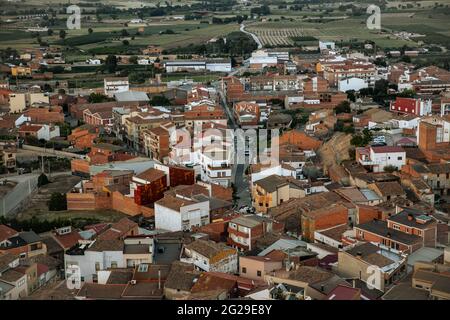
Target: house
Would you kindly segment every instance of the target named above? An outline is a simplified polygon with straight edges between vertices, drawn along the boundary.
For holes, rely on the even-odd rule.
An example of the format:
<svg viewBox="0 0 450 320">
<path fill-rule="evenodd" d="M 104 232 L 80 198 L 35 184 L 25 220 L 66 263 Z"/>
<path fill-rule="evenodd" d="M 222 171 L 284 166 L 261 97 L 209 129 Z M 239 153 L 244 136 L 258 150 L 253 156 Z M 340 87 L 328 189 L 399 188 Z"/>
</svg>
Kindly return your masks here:
<svg viewBox="0 0 450 320">
<path fill-rule="evenodd" d="M 100 133 L 100 128 L 98 127 L 87 124 L 78 127 L 73 129 L 71 133 L 68 137 L 68 140 L 75 148 L 80 149 L 91 148 L 93 145 L 95 140 L 99 137 Z"/>
<path fill-rule="evenodd" d="M 194 264 L 178 261 L 174 261 L 171 265 L 170 271 L 164 284 L 164 295 L 166 299 L 173 300 L 189 295 L 193 286 L 197 282 L 201 272 L 195 270 Z"/>
<path fill-rule="evenodd" d="M 28 124 L 24 124 L 19 128 L 18 133 L 20 137 L 25 138 L 32 136 L 39 140 L 43 139 L 44 140 L 49 141 L 52 139 L 60 136 L 60 130 L 58 126 L 48 125 Z"/>
<path fill-rule="evenodd" d="M 303 289 L 303 294 L 313 299 L 322 300 L 326 298 L 331 291 L 339 285 L 348 285 L 348 283 L 338 276 L 330 272 L 318 267 L 306 266 L 300 266 L 291 270 L 285 270 L 281 269 L 266 275 L 265 277 L 265 281 L 275 284 L 281 284 Z"/>
<path fill-rule="evenodd" d="M 140 205 L 145 205 L 152 204 L 156 201 L 164 197 L 164 192 L 168 189 L 166 173 L 163 171 L 151 168 L 139 174 L 132 177 L 130 184 L 130 196 L 134 198 L 136 203 Z"/>
<path fill-rule="evenodd" d="M 403 188 L 398 182 L 394 181 L 389 181 L 391 182 L 378 182 L 367 185 L 369 189 L 374 191 L 382 200 L 384 202 L 389 201 L 395 199 L 399 197 L 406 198 L 406 194 Z"/>
<path fill-rule="evenodd" d="M 237 250 L 227 246 L 222 243 L 219 243 L 209 240 L 198 239 L 187 245 L 185 245 L 181 261 L 188 263 L 193 263 L 196 269 L 207 272 L 214 271 L 214 272 L 235 273 L 238 271 L 238 257 Z"/>
<path fill-rule="evenodd" d="M 343 224 L 349 222 L 349 209 L 345 206 L 339 203 L 338 203 L 327 206 L 324 206 L 319 209 L 308 211 L 303 212 L 301 215 L 301 222 L 302 238 L 311 241 L 315 240 L 315 231 L 324 229 Z"/>
<path fill-rule="evenodd" d="M 134 236 L 139 235 L 139 227 L 137 223 L 127 218 L 123 218 L 118 221 L 114 223 L 107 229 L 101 233 L 99 235 L 97 239 L 102 240 L 109 240 L 124 239 L 130 236 Z"/>
<path fill-rule="evenodd" d="M 248 126 L 258 126 L 260 119 L 260 106 L 256 103 L 252 102 L 240 101 L 242 102 L 235 103 L 233 108 L 234 116 L 237 121 L 240 125 L 245 127 Z"/>
<path fill-rule="evenodd" d="M 425 157 L 428 162 L 436 163 L 441 162 L 441 159 L 446 161 L 450 160 L 449 152 L 450 148 L 450 120 L 448 116 L 442 117 L 433 117 L 423 117 L 419 123 L 416 134 L 417 138 L 417 144 L 420 150 L 424 153 Z"/>
<path fill-rule="evenodd" d="M 147 155 L 153 159 L 160 161 L 169 156 L 170 148 L 170 133 L 176 128 L 173 126 L 167 128 L 163 126 L 152 128 L 153 129 L 144 130 L 142 134 L 144 142 L 144 148 Z"/>
<path fill-rule="evenodd" d="M 442 196 L 450 195 L 450 165 L 447 163 L 440 163 L 426 164 L 418 163 L 406 166 L 403 171 L 409 174 L 413 177 L 420 178 L 431 188 L 434 194 Z"/>
<path fill-rule="evenodd" d="M 42 240 L 35 232 L 31 231 L 23 231 L 5 240 L 0 248 L 0 253 L 9 253 L 20 256 L 22 258 L 30 258 L 42 254 L 46 254 L 46 247 Z"/>
<path fill-rule="evenodd" d="M 28 118 L 31 123 L 40 124 L 64 124 L 64 114 L 62 106 L 50 106 L 48 107 L 36 107 L 27 109 L 24 113 L 24 116 Z"/>
<path fill-rule="evenodd" d="M 369 83 L 367 80 L 355 77 L 351 77 L 353 78 L 348 78 L 339 80 L 338 85 L 338 90 L 342 92 L 353 91 L 359 91 L 364 88 L 368 88 L 369 87 Z"/>
<path fill-rule="evenodd" d="M 289 194 L 289 185 L 288 181 L 284 178 L 276 175 L 271 175 L 267 177 L 260 179 L 253 183 L 252 190 L 252 203 L 257 212 L 267 213 L 267 209 L 280 205 L 283 201 L 287 201 L 290 199 Z"/>
<path fill-rule="evenodd" d="M 383 146 L 371 147 L 364 147 L 356 148 L 356 160 L 362 165 L 370 169 L 374 172 L 384 172 L 386 167 L 393 167 L 398 170 L 402 168 L 402 166 L 406 164 L 406 153 L 404 149 L 400 147 Z"/>
<path fill-rule="evenodd" d="M 210 223 L 210 205 L 208 199 L 197 199 L 195 196 L 191 197 L 187 197 L 179 195 L 172 195 L 166 194 L 163 198 L 155 202 L 154 208 L 155 212 L 155 228 L 170 231 L 190 230 L 195 226 L 201 226 Z"/>
<path fill-rule="evenodd" d="M 239 256 L 239 272 L 240 276 L 246 278 L 254 280 L 263 280 L 266 274 L 269 274 L 283 267 L 283 263 L 282 259 L 280 259 L 261 256 Z"/>
<path fill-rule="evenodd" d="M 38 105 L 49 105 L 49 98 L 48 94 L 44 93 L 34 92 L 28 92 L 22 93 L 16 92 L 18 93 L 13 93 L 9 94 L 9 104 L 10 108 L 9 113 L 15 113 L 24 111 L 26 108 Z"/>
<path fill-rule="evenodd" d="M 7 170 L 11 171 L 15 169 L 16 167 L 16 159 L 17 151 L 16 142 L 14 141 L 0 141 L 0 165 L 3 165 Z M 1 244 L 1 239 L 0 242 Z"/>
<path fill-rule="evenodd" d="M 430 299 L 435 300 L 450 300 L 450 277 L 447 272 L 437 272 L 431 269 L 423 268 L 417 268 L 414 272 L 412 279 L 412 287 L 417 289 L 424 290 L 429 292 Z"/>
<path fill-rule="evenodd" d="M 80 282 L 94 282 L 97 278 L 97 272 L 101 270 L 106 270 L 109 268 L 122 268 L 126 267 L 123 255 L 124 244 L 123 240 L 103 240 L 99 239 L 89 244 L 79 244 L 64 253 L 64 264 L 66 272 L 74 268 L 78 269 L 80 273 Z"/>
<path fill-rule="evenodd" d="M 104 79 L 104 94 L 108 96 L 109 97 L 113 97 L 115 93 L 125 92 L 129 91 L 129 82 L 128 77 L 107 77 L 105 78 Z"/>
<path fill-rule="evenodd" d="M 432 247 L 436 246 L 437 223 L 434 218 L 424 214 L 421 210 L 405 209 L 398 213 L 390 216 L 385 221 L 375 220 L 360 224 L 355 226 L 356 236 L 358 240 L 375 242 L 399 251 L 411 253 L 420 248 L 425 246 Z"/>
<path fill-rule="evenodd" d="M 414 98 L 407 98 L 397 97 L 395 102 L 391 102 L 390 110 L 395 113 L 402 113 L 414 115 L 419 116 L 425 116 L 431 114 L 431 110 L 432 104 L 431 100 L 426 100 L 419 98 L 418 99 Z"/>
<path fill-rule="evenodd" d="M 347 250 L 341 250 L 338 254 L 338 262 L 337 273 L 345 278 L 356 279 L 362 280 L 370 287 L 385 292 L 396 281 L 402 278 L 406 273 L 406 255 L 383 246 L 376 245 L 368 242 L 360 244 Z"/>
<path fill-rule="evenodd" d="M 17 300 L 22 298 L 28 296 L 29 292 L 28 293 L 27 275 L 16 270 L 17 267 L 19 267 L 19 256 L 14 254 L 8 253 L 0 253 L 0 300 Z"/>
<path fill-rule="evenodd" d="M 268 218 L 255 215 L 245 215 L 234 218 L 228 222 L 228 235 L 227 244 L 243 251 L 249 251 L 255 249 L 257 240 L 261 238 L 266 234 L 272 232 L 277 233 L 281 233 L 284 227 L 282 223 L 279 223 Z"/>
</svg>

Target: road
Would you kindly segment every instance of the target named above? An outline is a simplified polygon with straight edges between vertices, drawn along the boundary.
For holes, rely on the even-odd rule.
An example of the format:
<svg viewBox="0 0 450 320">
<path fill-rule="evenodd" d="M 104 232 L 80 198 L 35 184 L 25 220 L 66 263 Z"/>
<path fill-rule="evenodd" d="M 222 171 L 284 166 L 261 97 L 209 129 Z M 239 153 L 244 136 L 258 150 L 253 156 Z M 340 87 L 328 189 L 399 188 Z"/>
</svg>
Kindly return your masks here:
<svg viewBox="0 0 450 320">
<path fill-rule="evenodd" d="M 254 34 L 245 30 L 245 26 L 246 27 L 244 23 L 243 22 L 240 26 L 240 31 L 251 36 L 257 44 L 258 45 L 258 49 L 262 49 L 262 44 L 259 38 Z"/>
<path fill-rule="evenodd" d="M 236 188 L 236 193 L 235 193 L 238 198 L 235 204 L 238 208 L 242 206 L 251 206 L 251 198 L 249 189 L 249 185 L 245 174 L 246 164 L 236 164 L 237 156 L 237 150 L 235 145 L 235 158 L 235 165 L 233 165 L 232 174 L 232 181 Z M 229 127 L 234 130 L 239 127 L 234 118 L 228 104 L 226 100 L 225 94 L 221 88 L 220 83 L 216 84 L 216 89 L 218 93 L 220 101 L 220 104 L 224 110 L 228 118 Z"/>
</svg>

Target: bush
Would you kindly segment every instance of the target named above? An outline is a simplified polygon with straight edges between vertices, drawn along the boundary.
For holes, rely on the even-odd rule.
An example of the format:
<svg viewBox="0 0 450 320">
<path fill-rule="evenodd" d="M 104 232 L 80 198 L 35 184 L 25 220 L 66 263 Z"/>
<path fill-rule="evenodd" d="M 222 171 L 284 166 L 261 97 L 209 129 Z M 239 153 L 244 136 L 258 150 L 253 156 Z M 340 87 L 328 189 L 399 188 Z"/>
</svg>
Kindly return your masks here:
<svg viewBox="0 0 450 320">
<path fill-rule="evenodd" d="M 50 183 L 50 182 L 47 177 L 43 172 L 38 178 L 38 187 L 40 187 Z"/>
<path fill-rule="evenodd" d="M 384 167 L 384 171 L 390 173 L 397 171 L 397 168 L 395 166 L 389 165 Z"/>
<path fill-rule="evenodd" d="M 66 194 L 59 193 L 55 192 L 56 193 L 52 193 L 51 197 L 48 203 L 49 212 L 50 211 L 60 211 L 67 210 L 67 203 Z"/>
</svg>

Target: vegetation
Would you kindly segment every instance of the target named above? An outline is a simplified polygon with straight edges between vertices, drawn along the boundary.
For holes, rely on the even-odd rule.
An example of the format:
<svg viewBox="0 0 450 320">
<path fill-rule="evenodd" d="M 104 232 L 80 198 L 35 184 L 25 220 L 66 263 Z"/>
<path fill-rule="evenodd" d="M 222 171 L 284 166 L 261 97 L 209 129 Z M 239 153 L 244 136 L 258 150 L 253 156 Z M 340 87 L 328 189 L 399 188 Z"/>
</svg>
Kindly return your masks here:
<svg viewBox="0 0 450 320">
<path fill-rule="evenodd" d="M 48 207 L 49 211 L 62 211 L 67 210 L 67 203 L 66 194 L 60 193 L 54 192 L 56 193 L 52 193 L 51 197 L 48 203 Z"/>
</svg>

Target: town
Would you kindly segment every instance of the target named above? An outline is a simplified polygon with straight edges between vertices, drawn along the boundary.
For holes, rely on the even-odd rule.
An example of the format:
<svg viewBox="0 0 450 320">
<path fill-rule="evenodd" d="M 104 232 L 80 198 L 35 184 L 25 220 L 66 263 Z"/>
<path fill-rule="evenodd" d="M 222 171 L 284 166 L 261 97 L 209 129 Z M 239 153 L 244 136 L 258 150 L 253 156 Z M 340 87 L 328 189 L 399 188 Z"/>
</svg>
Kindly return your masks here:
<svg viewBox="0 0 450 320">
<path fill-rule="evenodd" d="M 55 0 L 50 8 L 37 2 L 2 1 L 0 41 L 0 300 L 450 300 L 450 65 L 449 4 L 445 1 L 373 1 L 381 7 L 382 27 L 373 31 L 367 25 L 366 3 L 326 1 L 216 1 L 149 2 L 135 7 L 108 1 L 75 3 L 81 8 L 80 28 L 69 29 L 67 5 Z M 213 314 L 211 307 L 183 305 L 179 314 Z M 269 313 L 270 306 L 245 309 Z"/>
</svg>

